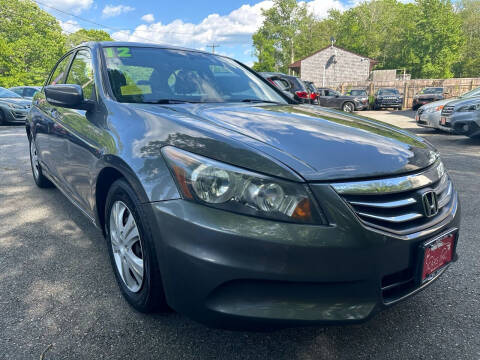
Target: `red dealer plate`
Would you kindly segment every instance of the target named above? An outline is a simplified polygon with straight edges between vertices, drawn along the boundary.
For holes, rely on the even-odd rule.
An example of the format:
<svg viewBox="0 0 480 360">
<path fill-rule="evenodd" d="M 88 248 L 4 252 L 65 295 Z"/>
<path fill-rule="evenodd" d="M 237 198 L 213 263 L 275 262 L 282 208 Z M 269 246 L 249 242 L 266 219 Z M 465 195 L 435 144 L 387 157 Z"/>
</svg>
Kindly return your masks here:
<svg viewBox="0 0 480 360">
<path fill-rule="evenodd" d="M 435 274 L 439 270 L 452 261 L 453 256 L 453 252 L 455 240 L 455 233 L 451 233 L 442 237 L 426 243 L 424 246 L 424 257 L 422 275 L 422 281 L 429 278 L 430 276 Z"/>
<path fill-rule="evenodd" d="M 441 125 L 446 125 L 447 121 L 446 117 L 441 117 L 441 123 L 440 121 Z"/>
</svg>

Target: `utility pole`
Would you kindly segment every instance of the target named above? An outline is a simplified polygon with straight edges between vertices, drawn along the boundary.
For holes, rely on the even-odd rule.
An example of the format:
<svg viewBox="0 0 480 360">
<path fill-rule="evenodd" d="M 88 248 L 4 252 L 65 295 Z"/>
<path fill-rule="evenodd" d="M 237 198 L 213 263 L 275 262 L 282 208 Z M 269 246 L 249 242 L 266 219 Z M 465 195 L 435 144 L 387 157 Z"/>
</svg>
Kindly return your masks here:
<svg viewBox="0 0 480 360">
<path fill-rule="evenodd" d="M 220 45 L 213 43 L 211 45 L 207 45 L 207 47 L 211 48 L 211 51 L 214 55 L 215 53 L 215 48 L 219 47 Z"/>
</svg>

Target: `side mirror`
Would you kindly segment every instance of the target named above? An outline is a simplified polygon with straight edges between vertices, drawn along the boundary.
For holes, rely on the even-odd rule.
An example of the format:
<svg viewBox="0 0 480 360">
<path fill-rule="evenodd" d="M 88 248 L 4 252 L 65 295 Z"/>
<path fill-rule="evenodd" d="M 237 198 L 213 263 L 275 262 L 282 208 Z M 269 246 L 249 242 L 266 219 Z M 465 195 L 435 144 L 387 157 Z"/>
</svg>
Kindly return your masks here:
<svg viewBox="0 0 480 360">
<path fill-rule="evenodd" d="M 339 94 L 335 94 L 335 98 L 338 98 L 340 95 Z"/>
<path fill-rule="evenodd" d="M 56 106 L 67 108 L 83 110 L 89 110 L 93 108 L 95 103 L 93 101 L 84 99 L 83 90 L 80 85 L 72 84 L 61 84 L 57 85 L 49 85 L 44 88 L 46 99 L 51 105 Z"/>
</svg>

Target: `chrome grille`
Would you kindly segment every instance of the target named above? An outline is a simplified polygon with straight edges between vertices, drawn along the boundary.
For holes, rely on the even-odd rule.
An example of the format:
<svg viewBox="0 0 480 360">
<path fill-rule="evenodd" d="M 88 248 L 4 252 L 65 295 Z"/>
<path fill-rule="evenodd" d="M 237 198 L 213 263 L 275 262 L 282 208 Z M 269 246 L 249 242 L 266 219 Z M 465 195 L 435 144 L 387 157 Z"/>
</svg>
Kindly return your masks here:
<svg viewBox="0 0 480 360">
<path fill-rule="evenodd" d="M 354 211 L 361 221 L 366 225 L 384 231 L 401 235 L 411 234 L 428 228 L 435 225 L 443 220 L 450 214 L 455 197 L 452 183 L 441 162 L 437 161 L 436 165 L 421 173 L 402 177 L 378 180 L 374 180 L 352 183 L 332 184 L 333 188 L 339 193 Z M 438 211 L 434 216 L 428 217 L 424 208 L 423 195 L 430 191 L 435 192 L 438 205 Z"/>
<path fill-rule="evenodd" d="M 454 111 L 454 106 L 444 106 L 444 107 L 441 114 L 443 116 L 450 116 Z"/>
</svg>

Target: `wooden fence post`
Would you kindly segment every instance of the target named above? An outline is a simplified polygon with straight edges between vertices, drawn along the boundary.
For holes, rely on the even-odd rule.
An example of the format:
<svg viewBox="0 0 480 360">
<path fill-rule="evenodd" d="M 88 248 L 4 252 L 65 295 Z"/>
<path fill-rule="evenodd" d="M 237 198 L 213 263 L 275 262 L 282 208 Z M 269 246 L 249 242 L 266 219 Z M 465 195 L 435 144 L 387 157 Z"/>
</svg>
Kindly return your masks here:
<svg viewBox="0 0 480 360">
<path fill-rule="evenodd" d="M 403 104 L 403 108 L 406 108 L 407 106 L 408 89 L 408 83 L 409 82 L 405 81 L 404 86 L 404 93 Z"/>
</svg>

